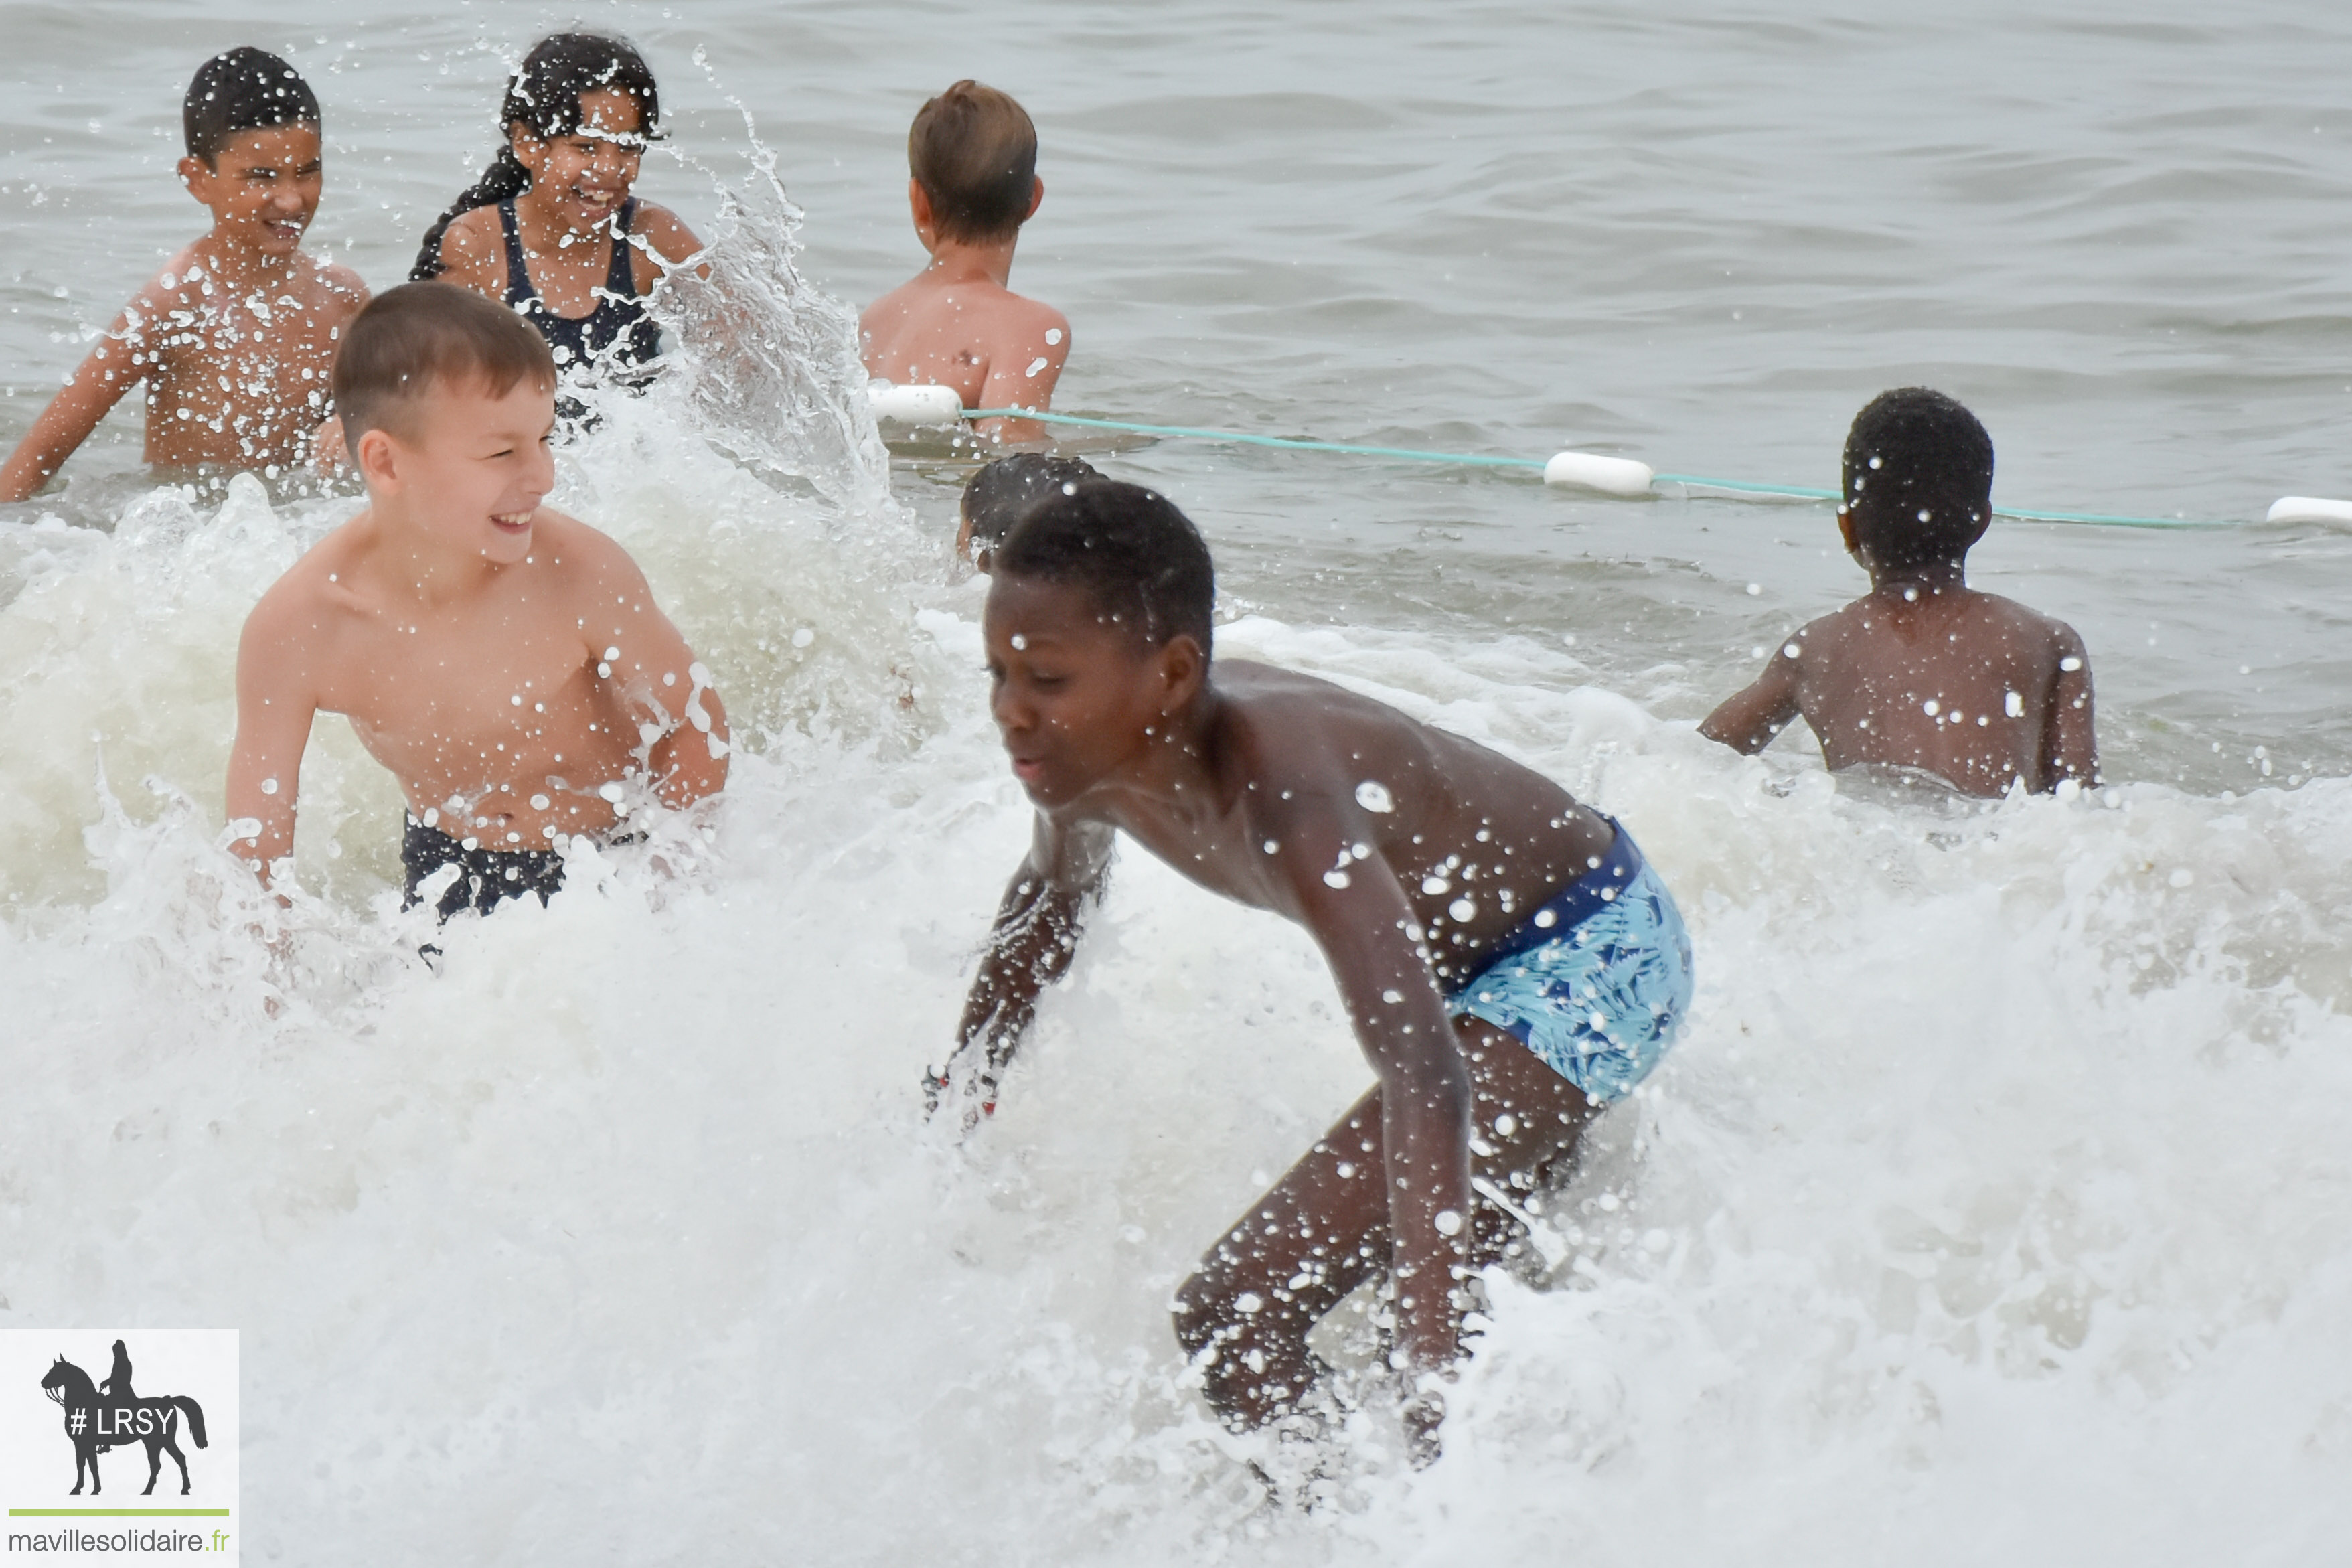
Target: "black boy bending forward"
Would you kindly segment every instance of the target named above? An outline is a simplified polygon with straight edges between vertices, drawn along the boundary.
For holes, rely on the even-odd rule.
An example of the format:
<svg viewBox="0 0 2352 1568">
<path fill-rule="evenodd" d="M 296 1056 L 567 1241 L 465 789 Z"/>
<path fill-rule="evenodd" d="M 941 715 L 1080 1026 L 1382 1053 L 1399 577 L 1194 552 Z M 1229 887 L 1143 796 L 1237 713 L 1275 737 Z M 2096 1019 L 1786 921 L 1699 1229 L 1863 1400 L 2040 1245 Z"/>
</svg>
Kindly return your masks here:
<svg viewBox="0 0 2352 1568">
<path fill-rule="evenodd" d="M 1645 1077 L 1672 1041 L 1690 995 L 1689 947 L 1674 904 L 1625 832 L 1526 767 L 1322 680 L 1247 662 L 1211 667 L 1213 572 L 1205 544 L 1176 507 L 1133 485 L 1098 480 L 1048 498 L 1024 516 L 998 551 L 983 622 L 993 712 L 1014 770 L 1037 809 L 1033 847 L 1007 893 L 965 1012 L 956 1072 L 931 1080 L 934 1096 L 956 1084 L 970 1119 L 986 1105 L 1044 987 L 1068 967 L 1083 906 L 1098 887 L 1118 829 L 1206 888 L 1304 924 L 1324 952 L 1377 1083 L 1220 1242 L 1178 1294 L 1177 1335 L 1204 1371 L 1209 1399 L 1235 1427 L 1260 1426 L 1296 1405 L 1316 1374 L 1306 1337 L 1314 1321 L 1379 1270 L 1392 1278 L 1397 1345 L 1422 1457 L 1432 1457 L 1443 1405 L 1429 1379 L 1458 1358 L 1463 1278 L 1499 1252 L 1510 1223 L 1473 1184 L 1528 1187 L 1571 1151 L 1596 1110 Z"/>
</svg>

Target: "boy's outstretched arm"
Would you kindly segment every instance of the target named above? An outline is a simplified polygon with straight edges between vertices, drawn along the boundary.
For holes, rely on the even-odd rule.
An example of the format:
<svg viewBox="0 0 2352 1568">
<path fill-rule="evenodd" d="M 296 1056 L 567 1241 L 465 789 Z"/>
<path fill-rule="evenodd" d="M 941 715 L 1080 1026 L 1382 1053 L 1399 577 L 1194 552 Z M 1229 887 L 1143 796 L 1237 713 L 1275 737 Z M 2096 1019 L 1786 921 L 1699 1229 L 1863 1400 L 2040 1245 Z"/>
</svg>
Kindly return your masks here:
<svg viewBox="0 0 2352 1568">
<path fill-rule="evenodd" d="M 1459 1354 L 1460 1306 L 1457 1292 L 1472 1237 L 1471 1129 L 1474 1087 L 1443 998 L 1438 993 L 1418 920 L 1396 874 L 1378 852 L 1339 832 L 1286 833 L 1283 857 L 1301 917 L 1331 967 L 1360 1047 L 1378 1076 L 1395 1300 L 1396 1342 L 1413 1369 L 1431 1372 L 1450 1364 Z"/>
<path fill-rule="evenodd" d="M 2086 651 L 2078 635 L 2070 627 L 2063 627 L 2057 642 L 2058 675 L 2053 685 L 2046 724 L 2049 776 L 2039 785 L 2042 791 L 2053 790 L 2061 782 L 2072 778 L 2087 786 L 2098 781 L 2098 762 L 2095 730 L 2092 679 Z"/>
<path fill-rule="evenodd" d="M 1802 648 L 1801 639 L 1786 639 L 1769 658 L 1766 668 L 1754 683 L 1720 704 L 1699 726 L 1699 734 L 1751 755 L 1760 752 L 1799 714 L 1801 708 L 1798 692 L 1799 658 L 1789 655 L 1788 647 Z"/>
<path fill-rule="evenodd" d="M 44 409 L 5 466 L 0 466 L 0 502 L 22 501 L 38 492 L 127 392 L 145 377 L 145 367 L 131 363 L 135 347 L 144 340 L 133 322 L 132 308 L 118 317 L 59 392 Z"/>
<path fill-rule="evenodd" d="M 995 1085 L 1033 1017 L 1040 992 L 1068 971 L 1087 901 L 1100 892 L 1116 837 L 1110 827 L 1094 823 L 1057 825 L 1041 813 L 1036 818 L 1032 847 L 1006 889 L 969 994 L 949 1071 L 925 1074 L 926 1114 L 936 1112 L 957 1063 L 976 1048 L 982 1053 L 974 1065 L 975 1104 L 964 1113 L 965 1130 L 993 1109 Z"/>
<path fill-rule="evenodd" d="M 292 853 L 301 762 L 316 710 L 297 607 L 275 593 L 267 595 L 248 618 L 240 640 L 236 669 L 237 725 L 226 780 L 226 810 L 232 824 L 245 824 L 231 846 L 268 886 L 272 866 Z"/>
</svg>

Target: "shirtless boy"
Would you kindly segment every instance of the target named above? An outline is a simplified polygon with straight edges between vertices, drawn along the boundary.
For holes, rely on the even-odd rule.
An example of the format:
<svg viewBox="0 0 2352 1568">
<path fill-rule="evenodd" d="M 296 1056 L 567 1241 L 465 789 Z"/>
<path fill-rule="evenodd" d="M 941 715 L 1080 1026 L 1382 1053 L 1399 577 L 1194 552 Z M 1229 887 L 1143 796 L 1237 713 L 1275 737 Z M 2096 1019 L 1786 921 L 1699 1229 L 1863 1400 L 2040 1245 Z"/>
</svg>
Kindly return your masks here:
<svg viewBox="0 0 2352 1568">
<path fill-rule="evenodd" d="M 1624 831 L 1523 765 L 1324 681 L 1254 663 L 1211 664 L 1213 566 L 1200 535 L 1171 502 L 1135 486 L 1103 479 L 1045 497 L 998 548 L 983 622 L 994 721 L 1036 813 L 1033 847 L 1007 891 L 969 1000 L 950 1069 L 927 1079 L 933 1102 L 952 1096 L 968 1124 L 985 1111 L 1043 988 L 1068 968 L 1085 906 L 1099 888 L 1118 830 L 1206 888 L 1305 925 L 1325 953 L 1377 1084 L 1217 1244 L 1178 1293 L 1176 1333 L 1205 1376 L 1209 1401 L 1235 1427 L 1258 1426 L 1296 1407 L 1318 1373 L 1306 1340 L 1313 1322 L 1370 1277 L 1388 1274 L 1417 1455 L 1433 1458 L 1442 1401 L 1431 1380 L 1458 1358 L 1463 1279 L 1511 1239 L 1507 1213 L 1479 1194 L 1528 1189 L 1571 1153 L 1599 1107 L 1639 1083 L 1675 1039 L 1691 992 L 1688 942 L 1673 900 Z"/>
<path fill-rule="evenodd" d="M 328 416 L 330 379 L 340 331 L 369 298 L 356 274 L 304 254 L 299 246 L 320 200 L 322 174 L 320 109 L 310 88 L 285 60 L 257 48 L 241 47 L 209 59 L 197 72 L 183 105 L 186 153 L 177 171 L 192 195 L 213 213 L 213 229 L 176 255 L 134 296 L 0 469 L 0 501 L 19 501 L 37 492 L 133 384 L 146 385 L 145 461 L 175 468 L 212 465 L 278 474 L 305 461 L 313 432 Z"/>
<path fill-rule="evenodd" d="M 679 807 L 724 787 L 728 727 L 717 693 L 626 552 L 597 531 L 541 504 L 552 481 L 555 367 L 547 342 L 510 310 L 449 283 L 403 285 L 377 299 L 352 321 L 335 365 L 333 388 L 368 494 L 368 507 L 307 552 L 261 599 L 245 626 L 237 662 L 238 727 L 226 784 L 238 849 L 267 881 L 293 847 L 301 758 L 316 712 L 345 713 L 362 744 L 397 777 L 409 803 L 403 854 L 409 903 L 433 894 L 441 916 L 560 887 L 567 840 L 612 835 L 636 789 Z M 446 884 L 426 880 L 446 866 L 457 868 Z"/>
<path fill-rule="evenodd" d="M 1044 183 L 1034 174 L 1038 142 L 1031 118 L 1010 95 L 965 79 L 923 105 L 909 133 L 909 201 L 915 231 L 932 258 L 923 272 L 867 307 L 859 322 L 864 361 L 869 375 L 904 384 L 940 384 L 955 388 L 967 409 L 1017 407 L 1045 411 L 1071 346 L 1068 322 L 1058 310 L 1010 291 L 1008 280 L 1021 227 L 1043 201 Z M 982 421 L 982 432 L 1007 441 L 1041 439 L 1044 431 L 1034 421 Z"/>
<path fill-rule="evenodd" d="M 1927 773 L 1969 795 L 1999 796 L 2019 783 L 2029 792 L 2053 792 L 2063 780 L 2097 781 L 2091 676 L 2083 643 L 2072 627 L 2008 599 L 1967 587 L 1965 554 L 1989 527 L 1994 458 L 1991 438 L 1968 409 L 1943 395 L 1916 386 L 1881 394 L 1855 416 L 1844 449 L 1840 531 L 1848 551 L 1872 577 L 1871 593 L 1786 638 L 1755 684 L 1724 702 L 1702 724 L 1700 733 L 1754 754 L 1801 713 L 1815 732 L 1832 772 L 1868 764 Z"/>
</svg>

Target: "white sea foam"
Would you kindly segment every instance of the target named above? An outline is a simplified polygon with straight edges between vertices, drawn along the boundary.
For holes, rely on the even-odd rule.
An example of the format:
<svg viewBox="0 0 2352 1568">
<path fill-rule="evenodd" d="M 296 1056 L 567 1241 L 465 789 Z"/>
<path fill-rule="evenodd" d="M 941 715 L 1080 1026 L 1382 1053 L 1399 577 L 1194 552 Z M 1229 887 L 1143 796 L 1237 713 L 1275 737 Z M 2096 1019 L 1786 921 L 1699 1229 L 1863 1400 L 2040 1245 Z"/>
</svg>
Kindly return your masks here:
<svg viewBox="0 0 2352 1568">
<path fill-rule="evenodd" d="M 2352 1097 L 2343 922 L 2352 787 L 2340 780 L 2216 801 L 2147 785 L 1984 808 L 1840 794 L 1811 763 L 1741 761 L 1604 689 L 1555 641 L 1234 622 L 1220 650 L 1324 672 L 1532 762 L 1630 825 L 1691 918 L 1701 987 L 1688 1036 L 1651 1088 L 1605 1118 L 1582 1173 L 1547 1217 L 1565 1255 L 1542 1286 L 1497 1278 L 1494 1321 L 1454 1398 L 1444 1463 L 1414 1477 L 1370 1408 L 1326 1455 L 1311 1513 L 1265 1509 L 1244 1458 L 1298 1479 L 1297 1459 L 1217 1432 L 1189 1390 L 1163 1309 L 1202 1247 L 1368 1082 L 1312 944 L 1283 922 L 1214 901 L 1132 853 L 991 1121 L 961 1151 L 919 1127 L 917 1073 L 942 1058 L 972 953 L 1028 826 L 983 712 L 973 590 L 857 472 L 869 432 L 849 422 L 770 463 L 680 381 L 629 402 L 566 461 L 560 500 L 634 550 L 727 697 L 741 742 L 727 798 L 644 846 L 583 857 L 563 896 L 448 927 L 437 974 L 415 956 L 429 928 L 392 907 L 396 797 L 340 724 L 324 725 L 303 774 L 302 899 L 282 912 L 217 847 L 235 631 L 253 596 L 342 510 L 235 489 L 216 510 L 158 492 L 106 534 L 15 529 L 2 555 L 20 589 L 0 615 L 0 876 L 9 1140 L 0 1152 L 0 1324 L 193 1323 L 244 1329 L 247 1542 L 268 1561 L 1041 1563 L 2313 1562 L 2352 1525 L 2341 1479 L 2352 1453 L 2352 1174 L 2340 1110 Z"/>
</svg>

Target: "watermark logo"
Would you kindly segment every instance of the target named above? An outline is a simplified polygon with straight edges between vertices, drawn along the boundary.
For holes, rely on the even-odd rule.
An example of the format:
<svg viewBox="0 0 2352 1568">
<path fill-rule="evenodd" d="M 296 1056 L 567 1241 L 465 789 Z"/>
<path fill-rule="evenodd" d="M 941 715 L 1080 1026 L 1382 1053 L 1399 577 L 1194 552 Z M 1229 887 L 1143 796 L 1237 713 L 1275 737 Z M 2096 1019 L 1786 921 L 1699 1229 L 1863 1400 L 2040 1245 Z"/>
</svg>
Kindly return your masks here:
<svg viewBox="0 0 2352 1568">
<path fill-rule="evenodd" d="M 238 1343 L 236 1331 L 84 1331 L 0 1330 L 0 1499 L 7 1517 L 0 1534 L 0 1562 L 61 1552 L 99 1552 L 136 1559 L 200 1553 L 226 1563 L 236 1559 Z"/>
</svg>

